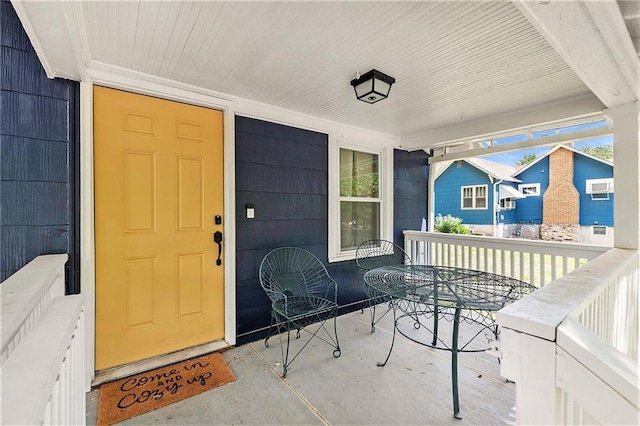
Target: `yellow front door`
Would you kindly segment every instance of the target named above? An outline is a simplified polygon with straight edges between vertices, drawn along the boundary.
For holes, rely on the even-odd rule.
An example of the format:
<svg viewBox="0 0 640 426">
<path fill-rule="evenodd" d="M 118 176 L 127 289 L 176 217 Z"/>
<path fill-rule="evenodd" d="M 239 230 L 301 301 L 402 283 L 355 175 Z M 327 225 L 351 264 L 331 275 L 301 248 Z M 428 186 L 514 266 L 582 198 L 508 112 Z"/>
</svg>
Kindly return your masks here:
<svg viewBox="0 0 640 426">
<path fill-rule="evenodd" d="M 224 338 L 223 261 L 217 266 L 218 244 L 214 242 L 214 233 L 223 229 L 215 217 L 223 215 L 223 114 L 218 111 L 95 86 L 94 93 L 95 230 L 96 258 L 96 369 L 101 370 Z"/>
</svg>

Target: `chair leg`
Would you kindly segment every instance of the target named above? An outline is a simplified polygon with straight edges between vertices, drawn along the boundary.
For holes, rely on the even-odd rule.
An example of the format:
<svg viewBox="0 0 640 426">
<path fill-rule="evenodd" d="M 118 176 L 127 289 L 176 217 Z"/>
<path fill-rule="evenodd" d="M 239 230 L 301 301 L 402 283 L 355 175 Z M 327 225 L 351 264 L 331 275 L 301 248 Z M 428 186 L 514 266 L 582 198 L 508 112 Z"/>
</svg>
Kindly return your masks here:
<svg viewBox="0 0 640 426">
<path fill-rule="evenodd" d="M 290 336 L 291 332 L 291 324 L 287 323 L 287 335 L 286 350 L 283 348 L 282 335 L 281 333 L 280 335 L 281 351 L 282 355 L 283 365 L 283 378 L 285 378 L 287 374 L 288 367 L 289 361 Z"/>
<path fill-rule="evenodd" d="M 273 332 L 275 320 L 273 313 L 272 312 L 271 319 L 271 323 L 266 337 L 264 341 L 264 344 L 267 349 L 269 346 L 268 339 L 274 334 Z"/>
<path fill-rule="evenodd" d="M 341 353 L 338 337 L 337 330 L 337 310 L 334 314 L 333 323 L 334 321 L 334 332 L 335 336 L 336 348 L 333 352 L 333 356 L 337 358 L 338 357 L 340 357 Z"/>
<path fill-rule="evenodd" d="M 275 321 L 280 342 L 282 359 L 282 364 L 283 372 L 282 377 L 285 378 L 288 372 L 288 367 L 309 344 L 315 336 L 334 347 L 333 356 L 337 358 L 341 356 L 341 351 L 338 339 L 337 326 L 337 307 L 329 315 L 325 312 L 319 320 L 310 324 L 290 320 L 280 321 Z M 300 337 L 301 329 L 311 334 L 310 338 L 297 351 L 292 357 L 290 353 L 292 335 L 295 329 L 296 335 L 296 339 Z M 333 336 L 326 323 L 331 317 L 333 315 Z M 314 323 L 315 331 L 310 331 L 304 328 Z M 326 338 L 318 335 L 323 329 L 326 334 Z M 286 328 L 286 344 L 283 335 Z"/>
<path fill-rule="evenodd" d="M 369 298 L 369 307 L 371 318 L 371 333 L 374 333 L 375 331 L 375 311 L 376 305 L 371 303 L 373 302 Z"/>
</svg>

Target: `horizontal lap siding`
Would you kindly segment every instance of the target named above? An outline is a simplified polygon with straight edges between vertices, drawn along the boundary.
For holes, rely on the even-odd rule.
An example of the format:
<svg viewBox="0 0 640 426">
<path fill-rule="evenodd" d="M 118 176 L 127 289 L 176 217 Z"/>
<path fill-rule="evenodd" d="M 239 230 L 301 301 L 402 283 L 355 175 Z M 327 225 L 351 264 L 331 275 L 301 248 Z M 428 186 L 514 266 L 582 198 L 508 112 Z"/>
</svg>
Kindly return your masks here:
<svg viewBox="0 0 640 426">
<path fill-rule="evenodd" d="M 291 246 L 307 249 L 323 262 L 332 278 L 338 283 L 338 302 L 342 306 L 341 313 L 360 308 L 364 296 L 362 278 L 354 261 L 328 263 L 328 135 L 245 117 L 236 117 L 236 255 L 237 341 L 241 344 L 263 337 L 270 322 L 270 303 L 259 283 L 258 274 L 260 263 L 268 252 L 276 247 Z M 394 239 L 401 241 L 402 229 L 420 229 L 421 218 L 426 216 L 426 199 L 428 176 L 425 152 L 410 153 L 396 150 L 394 155 L 395 201 Z M 254 204 L 255 219 L 246 219 L 246 204 Z"/>
<path fill-rule="evenodd" d="M 322 261 L 339 286 L 338 301 L 342 305 L 363 299 L 361 279 L 354 262 L 328 263 L 328 136 L 324 134 L 244 117 L 236 117 L 236 171 L 237 321 L 238 342 L 242 343 L 253 340 L 263 335 L 264 331 L 254 332 L 270 325 L 270 304 L 258 280 L 259 264 L 269 251 L 277 247 L 292 246 L 309 250 Z M 246 219 L 246 206 L 249 202 L 255 206 L 255 219 Z"/>
<path fill-rule="evenodd" d="M 609 200 L 593 200 L 590 194 L 586 194 L 586 179 L 596 179 L 613 178 L 613 167 L 598 161 L 582 155 L 574 153 L 574 185 L 578 191 L 580 196 L 580 202 L 579 225 L 586 226 L 597 224 L 603 226 L 613 226 L 613 207 L 614 193 L 609 194 Z"/>
<path fill-rule="evenodd" d="M 522 181 L 520 184 L 531 184 L 540 183 L 540 196 L 530 196 L 523 199 L 516 200 L 517 207 L 515 211 L 516 213 L 516 219 L 518 223 L 527 224 L 542 224 L 543 218 L 543 196 L 549 184 L 549 161 L 547 156 L 534 164 L 520 174 L 514 176 Z"/>
<path fill-rule="evenodd" d="M 74 129 L 70 129 L 73 99 L 77 83 L 60 79 L 48 79 L 10 2 L 2 0 L 0 4 L 0 116 L 0 199 L 2 206 L 2 214 L 0 218 L 0 281 L 3 281 L 38 255 L 70 252 L 69 140 Z"/>
<path fill-rule="evenodd" d="M 449 215 L 463 219 L 463 224 L 476 225 L 484 224 L 493 225 L 493 211 L 492 207 L 493 199 L 493 186 L 486 174 L 475 167 L 464 161 L 454 162 L 435 180 L 435 215 L 440 214 L 444 216 Z M 475 210 L 461 209 L 461 186 L 474 186 L 476 185 L 486 185 L 487 191 L 487 208 Z"/>
<path fill-rule="evenodd" d="M 394 149 L 394 242 L 402 247 L 404 243 L 403 230 L 421 230 L 422 218 L 427 218 L 427 200 L 429 177 L 428 155 L 422 150 L 410 152 Z"/>
</svg>

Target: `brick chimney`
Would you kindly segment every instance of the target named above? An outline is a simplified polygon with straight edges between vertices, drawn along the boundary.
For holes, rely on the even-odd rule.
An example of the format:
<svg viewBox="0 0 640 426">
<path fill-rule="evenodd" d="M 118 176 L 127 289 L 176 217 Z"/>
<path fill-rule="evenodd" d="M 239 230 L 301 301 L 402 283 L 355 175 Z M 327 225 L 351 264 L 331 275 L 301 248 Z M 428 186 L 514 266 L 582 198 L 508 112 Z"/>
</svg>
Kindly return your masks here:
<svg viewBox="0 0 640 426">
<path fill-rule="evenodd" d="M 567 241 L 568 240 L 577 240 L 579 236 L 579 194 L 573 183 L 574 169 L 573 152 L 567 149 L 559 148 L 549 155 L 549 185 L 543 196 L 543 222 L 549 232 L 546 239 Z"/>
</svg>

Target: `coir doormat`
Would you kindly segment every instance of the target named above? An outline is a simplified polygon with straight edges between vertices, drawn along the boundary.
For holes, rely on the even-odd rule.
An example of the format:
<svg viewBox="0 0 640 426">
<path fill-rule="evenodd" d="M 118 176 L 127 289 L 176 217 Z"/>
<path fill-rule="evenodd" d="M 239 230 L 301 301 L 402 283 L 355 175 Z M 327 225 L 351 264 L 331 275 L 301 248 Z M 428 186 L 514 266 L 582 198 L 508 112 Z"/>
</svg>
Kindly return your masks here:
<svg viewBox="0 0 640 426">
<path fill-rule="evenodd" d="M 236 377 L 219 353 L 214 353 L 191 359 L 146 372 L 104 384 L 100 387 L 97 425 L 110 425 L 141 414 L 148 412 L 230 382 L 235 381 Z"/>
</svg>

